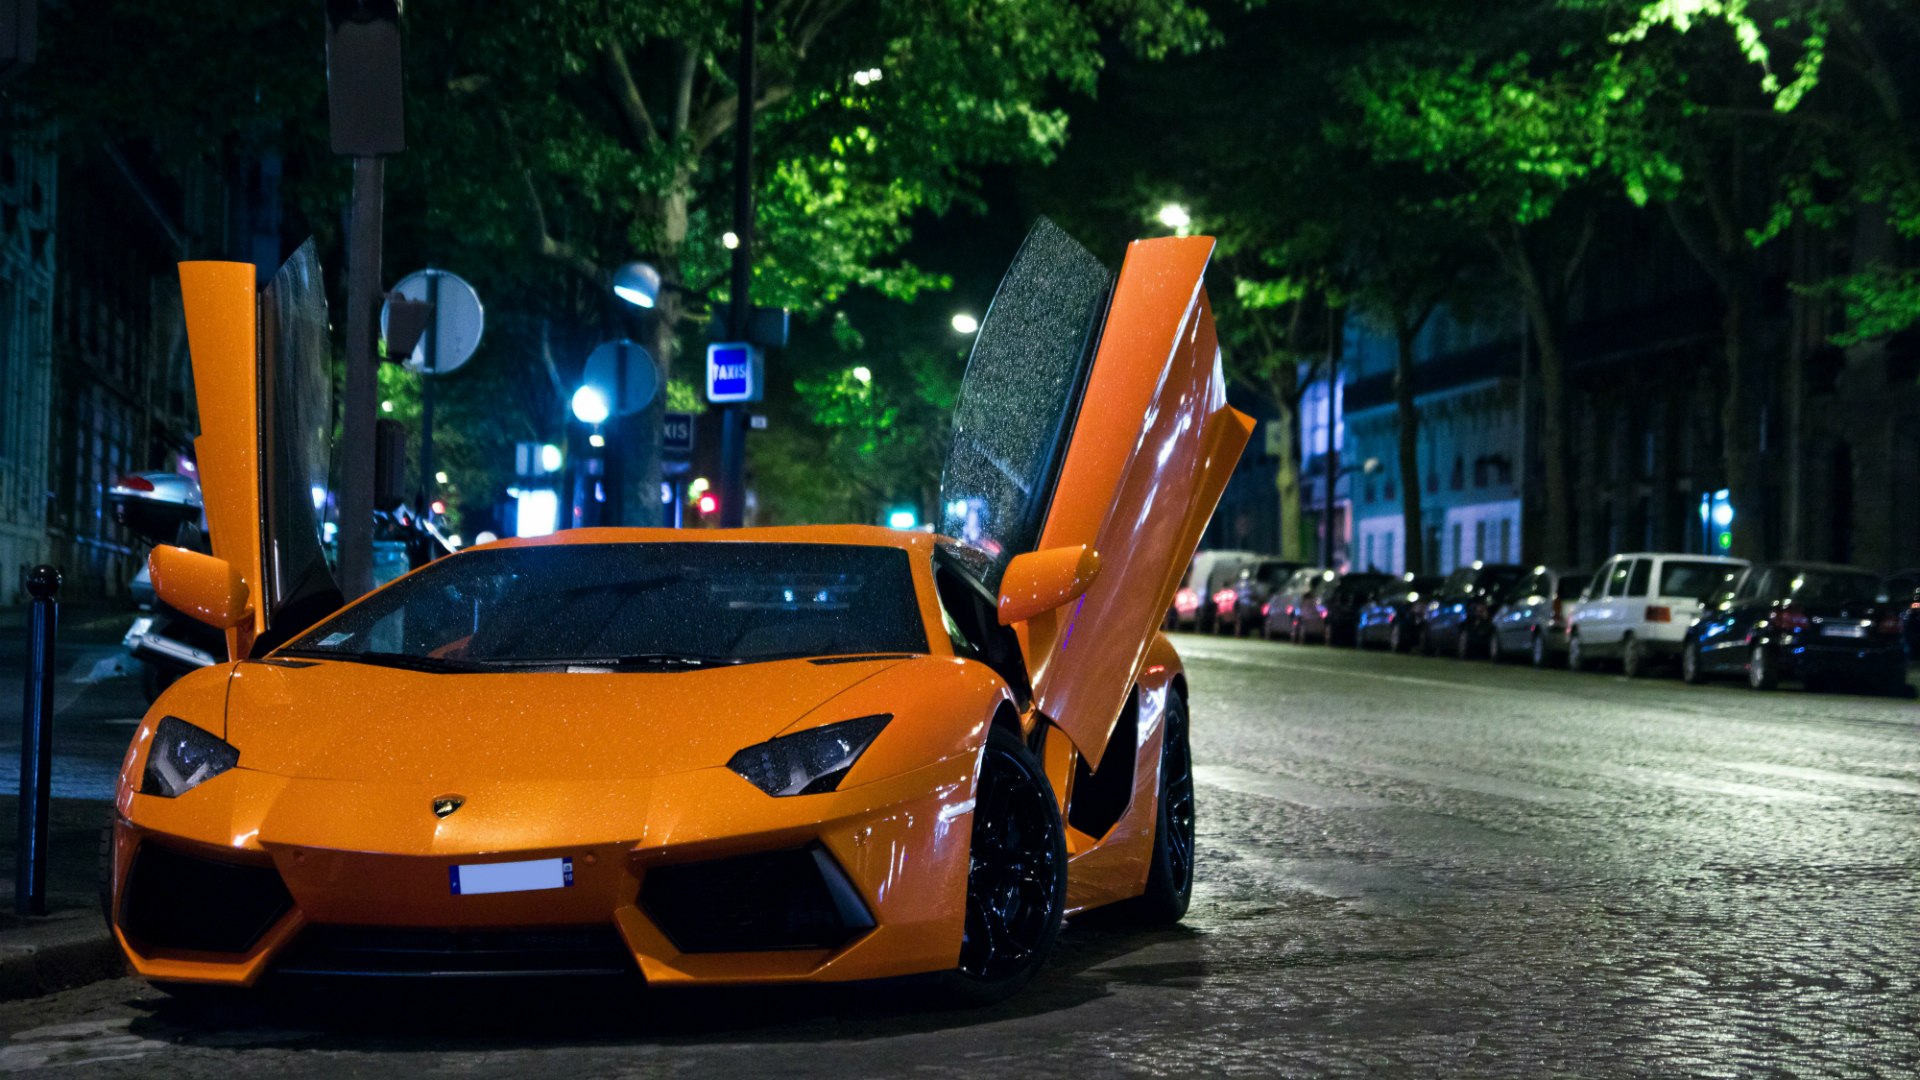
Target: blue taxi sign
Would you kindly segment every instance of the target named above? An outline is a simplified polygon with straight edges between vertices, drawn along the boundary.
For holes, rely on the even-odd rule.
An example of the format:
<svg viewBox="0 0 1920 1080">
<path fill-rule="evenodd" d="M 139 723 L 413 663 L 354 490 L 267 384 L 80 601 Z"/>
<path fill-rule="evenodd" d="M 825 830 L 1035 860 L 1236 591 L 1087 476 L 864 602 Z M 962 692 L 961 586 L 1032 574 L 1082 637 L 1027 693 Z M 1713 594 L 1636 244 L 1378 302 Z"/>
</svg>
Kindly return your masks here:
<svg viewBox="0 0 1920 1080">
<path fill-rule="evenodd" d="M 761 350 L 752 344 L 743 342 L 722 342 L 709 344 L 707 354 L 707 399 L 715 403 L 752 402 L 762 400 L 763 363 Z"/>
</svg>

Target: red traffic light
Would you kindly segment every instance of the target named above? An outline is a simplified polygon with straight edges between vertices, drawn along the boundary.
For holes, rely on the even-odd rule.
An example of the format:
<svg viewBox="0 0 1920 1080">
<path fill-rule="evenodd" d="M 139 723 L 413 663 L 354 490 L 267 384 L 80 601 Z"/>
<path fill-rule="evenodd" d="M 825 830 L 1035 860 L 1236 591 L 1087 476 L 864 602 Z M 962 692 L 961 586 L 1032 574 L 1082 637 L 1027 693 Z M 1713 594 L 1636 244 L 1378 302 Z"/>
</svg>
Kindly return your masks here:
<svg viewBox="0 0 1920 1080">
<path fill-rule="evenodd" d="M 718 500 L 713 494 L 702 494 L 699 498 L 697 505 L 700 513 L 704 515 L 711 514 L 718 510 Z"/>
<path fill-rule="evenodd" d="M 447 509 L 444 501 L 436 499 L 430 503 L 430 509 L 433 514 L 438 515 L 445 515 Z"/>
</svg>

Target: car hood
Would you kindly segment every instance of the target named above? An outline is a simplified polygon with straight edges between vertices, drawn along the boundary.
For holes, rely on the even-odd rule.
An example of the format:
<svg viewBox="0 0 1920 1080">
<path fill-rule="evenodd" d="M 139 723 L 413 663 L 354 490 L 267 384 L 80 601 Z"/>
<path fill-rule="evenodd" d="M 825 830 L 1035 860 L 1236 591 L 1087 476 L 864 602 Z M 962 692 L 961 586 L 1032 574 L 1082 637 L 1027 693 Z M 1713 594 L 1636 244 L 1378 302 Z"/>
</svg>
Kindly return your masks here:
<svg viewBox="0 0 1920 1080">
<path fill-rule="evenodd" d="M 295 778 L 469 783 L 486 780 L 569 780 L 646 778 L 723 765 L 738 750 L 772 737 L 846 690 L 902 661 L 897 658 L 845 662 L 779 661 L 676 672 L 506 672 L 435 674 L 348 662 L 254 662 L 237 665 L 229 684 L 225 737 L 240 750 L 240 767 Z"/>
</svg>

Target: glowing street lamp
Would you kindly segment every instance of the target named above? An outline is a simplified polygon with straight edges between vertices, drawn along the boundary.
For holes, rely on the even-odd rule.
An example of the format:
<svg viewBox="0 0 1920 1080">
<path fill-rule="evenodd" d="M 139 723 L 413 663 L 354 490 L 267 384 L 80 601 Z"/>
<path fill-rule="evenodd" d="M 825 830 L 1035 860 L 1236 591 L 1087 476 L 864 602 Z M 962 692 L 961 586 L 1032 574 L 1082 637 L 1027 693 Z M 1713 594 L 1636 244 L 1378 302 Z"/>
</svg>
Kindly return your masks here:
<svg viewBox="0 0 1920 1080">
<path fill-rule="evenodd" d="M 1191 224 L 1191 216 L 1185 207 L 1177 203 L 1166 203 L 1159 208 L 1157 219 L 1163 225 L 1174 230 L 1177 235 L 1186 236 Z"/>
<path fill-rule="evenodd" d="M 852 369 L 851 374 L 855 380 L 863 385 L 867 385 L 871 383 L 872 379 L 872 373 L 870 369 L 863 365 Z"/>
<path fill-rule="evenodd" d="M 622 300 L 639 308 L 650 309 L 655 308 L 662 286 L 662 278 L 659 270 L 646 262 L 629 262 L 615 272 L 612 283 L 612 291 Z"/>
<path fill-rule="evenodd" d="M 979 328 L 979 322 L 976 317 L 968 313 L 962 312 L 953 315 L 951 321 L 952 328 L 958 333 L 965 335 L 975 334 Z"/>
<path fill-rule="evenodd" d="M 610 406 L 604 393 L 590 385 L 583 385 L 574 392 L 571 401 L 571 409 L 576 419 L 585 424 L 597 425 L 606 421 L 610 415 Z"/>
</svg>

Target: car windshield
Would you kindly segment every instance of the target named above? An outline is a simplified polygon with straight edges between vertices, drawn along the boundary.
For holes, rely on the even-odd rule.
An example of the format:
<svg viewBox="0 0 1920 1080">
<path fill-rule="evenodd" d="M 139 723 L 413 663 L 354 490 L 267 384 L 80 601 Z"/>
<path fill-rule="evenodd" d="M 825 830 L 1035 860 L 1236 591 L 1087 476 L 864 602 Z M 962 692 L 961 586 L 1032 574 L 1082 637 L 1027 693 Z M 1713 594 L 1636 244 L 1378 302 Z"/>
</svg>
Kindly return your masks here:
<svg viewBox="0 0 1920 1080">
<path fill-rule="evenodd" d="M 1658 596 L 1703 598 L 1739 575 L 1744 568 L 1736 564 L 1669 559 L 1662 564 Z"/>
<path fill-rule="evenodd" d="M 1879 593 L 1879 582 L 1872 574 L 1840 571 L 1806 569 L 1790 571 L 1789 594 L 1792 601 L 1803 604 L 1842 604 L 1849 601 L 1874 598 Z"/>
<path fill-rule="evenodd" d="M 1363 600 L 1376 594 L 1390 580 L 1386 575 L 1361 573 L 1345 575 L 1339 582 L 1332 593 L 1334 598 L 1349 601 Z"/>
<path fill-rule="evenodd" d="M 476 550 L 433 563 L 321 623 L 280 651 L 280 655 L 332 656 L 424 668 L 566 665 L 686 667 L 808 656 L 924 652 L 928 649 L 906 550 L 843 544 L 697 542 L 565 544 Z"/>
</svg>

